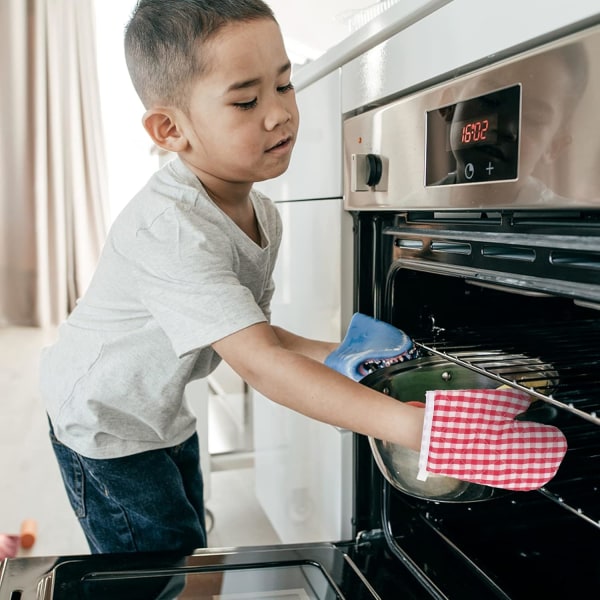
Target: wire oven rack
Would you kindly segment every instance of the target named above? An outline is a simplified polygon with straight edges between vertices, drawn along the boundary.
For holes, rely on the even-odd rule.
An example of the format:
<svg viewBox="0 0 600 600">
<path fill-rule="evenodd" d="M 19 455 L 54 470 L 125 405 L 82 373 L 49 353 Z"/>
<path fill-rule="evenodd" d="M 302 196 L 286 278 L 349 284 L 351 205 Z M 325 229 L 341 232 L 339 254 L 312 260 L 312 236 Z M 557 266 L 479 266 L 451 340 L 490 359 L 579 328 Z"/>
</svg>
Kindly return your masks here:
<svg viewBox="0 0 600 600">
<path fill-rule="evenodd" d="M 503 384 L 525 391 L 553 408 L 554 415 L 548 422 L 556 424 L 567 436 L 571 457 L 565 469 L 561 468 L 562 476 L 557 478 L 538 491 L 548 499 L 600 529 L 600 514 L 598 510 L 598 495 L 600 487 L 600 383 L 600 320 L 584 320 L 565 324 L 514 326 L 503 324 L 502 328 L 455 329 L 449 334 L 441 329 L 433 333 L 433 338 L 415 341 L 422 351 L 443 357 L 449 361 L 487 376 Z"/>
<path fill-rule="evenodd" d="M 431 339 L 415 341 L 422 351 L 441 356 L 450 361 L 490 377 L 501 383 L 526 391 L 531 395 L 560 409 L 600 426 L 600 320 L 585 320 L 566 324 L 515 326 L 503 324 L 502 328 L 479 328 L 475 330 L 452 330 L 452 339 L 442 339 L 443 332 L 437 331 Z"/>
</svg>

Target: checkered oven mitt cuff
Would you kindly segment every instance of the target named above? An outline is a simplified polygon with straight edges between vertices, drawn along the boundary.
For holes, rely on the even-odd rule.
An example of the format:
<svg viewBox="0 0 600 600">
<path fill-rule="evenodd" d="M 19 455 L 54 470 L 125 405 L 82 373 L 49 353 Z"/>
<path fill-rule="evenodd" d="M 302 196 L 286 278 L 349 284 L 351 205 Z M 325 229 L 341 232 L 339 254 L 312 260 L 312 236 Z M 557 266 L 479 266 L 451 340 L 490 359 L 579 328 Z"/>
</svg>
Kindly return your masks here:
<svg viewBox="0 0 600 600">
<path fill-rule="evenodd" d="M 419 464 L 418 480 L 425 480 L 428 473 L 450 476 L 461 480 L 510 490 L 523 491 L 538 489 L 554 477 L 566 453 L 567 443 L 564 434 L 556 427 L 525 421 L 515 421 L 515 417 L 525 411 L 529 406 L 531 399 L 529 395 L 518 390 L 498 389 L 494 390 L 447 390 L 427 392 L 424 425 Z"/>
</svg>

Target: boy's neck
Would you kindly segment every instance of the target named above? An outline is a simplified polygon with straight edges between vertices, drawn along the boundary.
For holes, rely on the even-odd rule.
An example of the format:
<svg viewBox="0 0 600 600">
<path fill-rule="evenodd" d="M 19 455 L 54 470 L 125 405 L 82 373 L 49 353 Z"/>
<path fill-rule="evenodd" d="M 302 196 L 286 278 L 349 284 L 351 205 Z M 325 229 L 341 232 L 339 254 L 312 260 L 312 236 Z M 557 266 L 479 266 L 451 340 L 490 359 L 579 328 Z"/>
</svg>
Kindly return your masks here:
<svg viewBox="0 0 600 600">
<path fill-rule="evenodd" d="M 251 185 L 246 185 L 228 184 L 220 186 L 209 185 L 199 178 L 206 192 L 212 201 L 220 208 L 226 212 L 230 210 L 234 211 L 243 210 L 246 206 L 251 206 L 250 195 Z"/>
<path fill-rule="evenodd" d="M 250 192 L 251 186 L 246 185 L 242 186 L 230 185 L 216 191 L 201 181 L 206 192 L 212 201 L 253 241 L 260 246 L 262 242 L 258 225 L 253 205 L 250 199 Z"/>
</svg>

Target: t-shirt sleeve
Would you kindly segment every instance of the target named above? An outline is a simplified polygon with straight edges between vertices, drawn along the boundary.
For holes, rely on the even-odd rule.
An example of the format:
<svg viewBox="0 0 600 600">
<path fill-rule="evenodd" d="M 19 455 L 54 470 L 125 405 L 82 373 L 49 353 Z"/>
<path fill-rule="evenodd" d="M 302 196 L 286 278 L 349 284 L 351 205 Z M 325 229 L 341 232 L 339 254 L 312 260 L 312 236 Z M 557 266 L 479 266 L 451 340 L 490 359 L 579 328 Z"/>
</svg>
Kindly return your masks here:
<svg viewBox="0 0 600 600">
<path fill-rule="evenodd" d="M 136 234 L 136 281 L 139 297 L 169 338 L 178 356 L 207 346 L 220 339 L 256 323 L 268 320 L 264 309 L 248 287 L 242 284 L 239 277 L 239 259 L 234 245 L 217 223 L 204 220 L 192 211 L 183 211 L 175 206 L 168 209 L 151 224 L 138 230 Z"/>
</svg>

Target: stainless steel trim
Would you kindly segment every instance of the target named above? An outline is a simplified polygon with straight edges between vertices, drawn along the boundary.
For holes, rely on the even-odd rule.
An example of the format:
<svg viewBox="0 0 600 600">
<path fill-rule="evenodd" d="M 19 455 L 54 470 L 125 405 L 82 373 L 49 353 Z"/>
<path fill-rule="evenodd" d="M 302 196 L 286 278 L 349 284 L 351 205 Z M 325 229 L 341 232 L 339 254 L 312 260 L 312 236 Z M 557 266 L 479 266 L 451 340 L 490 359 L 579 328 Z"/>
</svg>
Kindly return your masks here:
<svg viewBox="0 0 600 600">
<path fill-rule="evenodd" d="M 595 310 L 600 310 L 600 302 L 596 303 L 594 302 L 590 302 L 577 299 L 575 301 L 574 299 L 574 304 L 583 308 L 589 308 Z"/>
<path fill-rule="evenodd" d="M 528 290 L 511 288 L 507 288 L 499 285 L 468 278 L 464 281 L 468 284 L 504 292 L 510 292 L 529 297 L 551 297 L 551 294 Z"/>
</svg>

